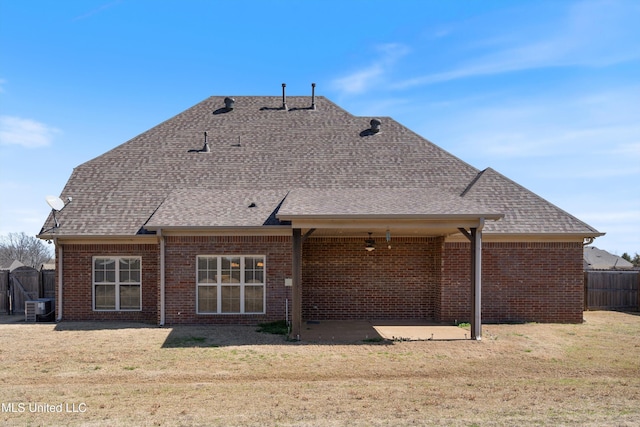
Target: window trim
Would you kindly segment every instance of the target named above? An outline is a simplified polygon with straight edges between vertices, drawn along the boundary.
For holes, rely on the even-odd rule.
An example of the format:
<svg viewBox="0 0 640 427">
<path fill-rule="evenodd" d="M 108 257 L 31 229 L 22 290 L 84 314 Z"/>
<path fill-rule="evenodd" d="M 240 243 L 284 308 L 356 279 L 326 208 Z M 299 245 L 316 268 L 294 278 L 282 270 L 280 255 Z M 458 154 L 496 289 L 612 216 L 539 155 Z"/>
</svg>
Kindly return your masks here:
<svg viewBox="0 0 640 427">
<path fill-rule="evenodd" d="M 266 314 L 266 290 L 267 286 L 266 269 L 266 255 L 262 254 L 201 254 L 196 255 L 195 266 L 195 313 L 198 315 L 220 315 L 224 316 L 235 315 L 261 315 Z M 222 312 L 222 287 L 240 286 L 240 311 L 236 312 Z M 225 258 L 240 258 L 240 282 L 236 283 L 223 282 L 221 273 L 222 269 L 222 260 Z M 245 288 L 248 286 L 262 286 L 262 311 L 258 312 L 247 312 L 245 305 Z M 216 265 L 215 282 L 211 283 L 199 283 L 199 260 L 202 258 L 216 258 Z M 199 296 L 199 287 L 216 287 L 216 311 L 200 311 Z M 246 282 L 246 258 L 261 258 L 263 263 L 262 270 L 262 283 L 254 283 Z"/>
<path fill-rule="evenodd" d="M 141 312 L 143 307 L 143 295 L 142 291 L 143 285 L 143 271 L 142 256 L 130 255 L 121 255 L 117 256 L 109 255 L 97 255 L 92 257 L 92 310 L 95 312 Z M 96 274 L 95 263 L 97 259 L 107 259 L 115 261 L 116 266 L 115 275 L 115 281 L 113 285 L 115 289 L 115 308 L 111 309 L 106 309 L 96 308 L 96 286 L 103 285 L 111 285 L 110 283 L 102 282 L 96 282 Z M 140 278 L 139 282 L 120 282 L 120 259 L 135 259 L 139 261 L 140 269 Z M 120 299 L 120 285 L 125 286 L 130 286 L 135 285 L 139 286 L 139 296 L 140 304 L 139 308 L 120 308 L 121 304 Z"/>
</svg>

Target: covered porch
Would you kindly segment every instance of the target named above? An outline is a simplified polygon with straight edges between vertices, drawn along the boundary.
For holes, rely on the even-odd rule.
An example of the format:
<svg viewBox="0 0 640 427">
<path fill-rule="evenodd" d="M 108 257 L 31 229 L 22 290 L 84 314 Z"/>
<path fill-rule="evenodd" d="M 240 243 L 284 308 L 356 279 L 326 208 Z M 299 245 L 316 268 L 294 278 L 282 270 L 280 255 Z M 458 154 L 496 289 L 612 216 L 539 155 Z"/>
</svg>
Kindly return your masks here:
<svg viewBox="0 0 640 427">
<path fill-rule="evenodd" d="M 365 321 L 382 317 L 385 321 L 417 319 L 422 322 L 437 320 L 440 306 L 440 275 L 444 242 L 447 236 L 461 233 L 470 240 L 471 262 L 467 267 L 471 270 L 469 310 L 472 328 L 468 333 L 470 339 L 481 340 L 481 274 L 482 230 L 485 220 L 499 220 L 503 215 L 490 212 L 450 195 L 422 189 L 330 190 L 305 190 L 289 193 L 277 215 L 280 220 L 290 222 L 292 229 L 292 278 L 291 339 L 305 339 L 306 325 L 314 322 L 342 320 Z M 402 297 L 394 298 L 390 288 L 376 289 L 376 280 L 397 287 Z M 318 294 L 319 283 L 327 282 L 326 289 Z M 327 278 L 332 268 L 336 270 L 335 278 Z M 431 201 L 425 205 L 416 202 L 425 199 Z M 417 267 L 412 264 L 412 260 L 419 260 Z M 350 297 L 364 292 L 356 299 Z M 315 304 L 320 296 L 321 304 Z M 409 280 L 403 284 L 403 277 Z"/>
</svg>

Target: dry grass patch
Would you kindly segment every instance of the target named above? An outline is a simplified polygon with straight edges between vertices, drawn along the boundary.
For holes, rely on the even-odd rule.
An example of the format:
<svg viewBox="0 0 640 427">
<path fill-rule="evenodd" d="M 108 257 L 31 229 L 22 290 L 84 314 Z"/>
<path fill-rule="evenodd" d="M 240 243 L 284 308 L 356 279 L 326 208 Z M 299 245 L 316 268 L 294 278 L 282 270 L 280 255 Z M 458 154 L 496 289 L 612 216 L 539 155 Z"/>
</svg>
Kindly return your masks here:
<svg viewBox="0 0 640 427">
<path fill-rule="evenodd" d="M 0 423 L 4 425 L 46 425 L 235 426 L 440 425 L 464 426 L 525 425 L 607 425 L 632 426 L 640 422 L 640 316 L 613 312 L 586 312 L 584 325 L 485 325 L 483 341 L 436 341 L 364 343 L 349 345 L 286 342 L 282 336 L 260 333 L 251 327 L 215 327 L 205 326 L 161 328 L 133 324 L 89 323 L 33 324 L 0 324 L 0 335 L 3 339 L 0 351 Z M 39 411 L 49 404 L 53 412 Z"/>
</svg>

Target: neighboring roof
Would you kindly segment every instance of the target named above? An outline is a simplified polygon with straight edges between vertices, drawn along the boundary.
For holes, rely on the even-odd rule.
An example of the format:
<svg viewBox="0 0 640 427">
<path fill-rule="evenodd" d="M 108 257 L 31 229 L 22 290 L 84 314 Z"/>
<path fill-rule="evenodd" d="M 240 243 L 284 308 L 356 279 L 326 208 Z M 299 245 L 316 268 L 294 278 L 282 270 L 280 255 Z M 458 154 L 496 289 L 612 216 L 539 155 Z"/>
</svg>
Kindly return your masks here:
<svg viewBox="0 0 640 427">
<path fill-rule="evenodd" d="M 51 258 L 40 266 L 40 270 L 55 270 L 56 268 L 56 262 L 55 258 Z"/>
<path fill-rule="evenodd" d="M 54 231 L 57 236 L 130 236 L 165 227 L 214 227 L 275 225 L 277 209 L 287 193 L 292 197 L 283 203 L 282 213 L 298 214 L 326 209 L 325 213 L 438 214 L 505 214 L 504 219 L 488 225 L 486 231 L 505 233 L 575 233 L 587 236 L 598 235 L 596 230 L 490 169 L 481 172 L 393 120 L 383 117 L 380 133 L 370 131 L 371 117 L 353 116 L 324 97 L 316 97 L 316 110 L 311 109 L 311 97 L 287 97 L 288 111 L 283 110 L 281 97 L 236 97 L 234 110 L 225 110 L 224 97 L 211 97 L 104 154 L 75 168 L 61 195 L 74 198 L 57 216 L 60 227 Z M 382 204 L 361 204 L 366 194 L 374 195 Z M 314 203 L 313 199 L 323 194 L 331 203 Z M 256 200 L 257 208 L 247 209 L 249 200 Z M 51 215 L 42 230 L 54 226 Z M 205 130 L 210 151 L 203 150 Z"/>
<path fill-rule="evenodd" d="M 632 269 L 634 268 L 633 264 L 622 258 L 593 246 L 586 246 L 584 249 L 584 266 L 585 270 L 598 270 L 621 269 Z"/>
<path fill-rule="evenodd" d="M 23 263 L 17 260 L 9 260 L 11 261 L 6 261 L 0 264 L 0 270 L 7 270 L 12 271 L 20 267 L 26 266 Z"/>
</svg>

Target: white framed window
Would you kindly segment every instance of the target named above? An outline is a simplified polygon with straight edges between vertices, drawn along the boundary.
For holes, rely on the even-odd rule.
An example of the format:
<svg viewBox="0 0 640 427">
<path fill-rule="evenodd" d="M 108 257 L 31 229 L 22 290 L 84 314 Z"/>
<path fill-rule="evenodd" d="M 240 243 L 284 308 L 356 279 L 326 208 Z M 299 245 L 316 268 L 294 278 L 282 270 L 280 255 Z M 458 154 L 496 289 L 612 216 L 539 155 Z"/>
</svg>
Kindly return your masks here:
<svg viewBox="0 0 640 427">
<path fill-rule="evenodd" d="M 141 257 L 109 257 L 95 256 L 93 260 L 93 311 L 141 311 L 141 271 Z"/>
<path fill-rule="evenodd" d="M 197 256 L 196 289 L 196 313 L 201 314 L 261 314 L 265 312 L 265 257 L 261 255 L 236 255 L 230 256 L 208 255 Z"/>
</svg>

